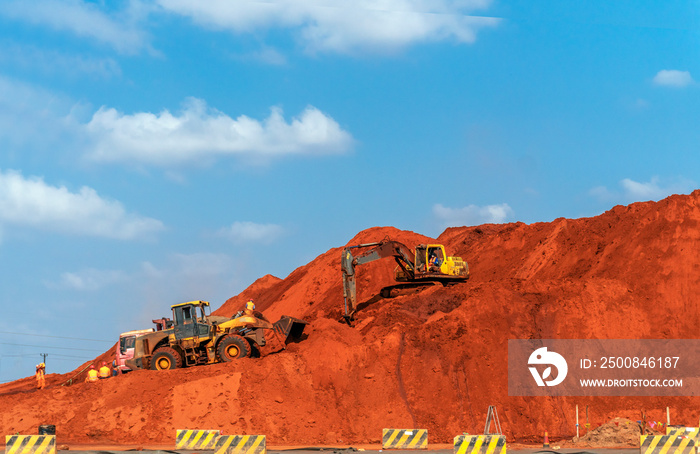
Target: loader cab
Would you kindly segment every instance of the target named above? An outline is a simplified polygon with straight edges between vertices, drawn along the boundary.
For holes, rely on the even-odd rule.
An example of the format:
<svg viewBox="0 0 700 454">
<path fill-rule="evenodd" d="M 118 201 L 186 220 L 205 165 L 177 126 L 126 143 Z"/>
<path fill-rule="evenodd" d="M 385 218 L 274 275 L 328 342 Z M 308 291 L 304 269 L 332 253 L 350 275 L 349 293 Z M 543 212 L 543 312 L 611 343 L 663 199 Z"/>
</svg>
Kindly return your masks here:
<svg viewBox="0 0 700 454">
<path fill-rule="evenodd" d="M 199 343 L 198 338 L 209 338 L 210 332 L 212 327 L 208 320 L 210 313 L 210 307 L 208 302 L 204 301 L 194 301 L 173 305 L 172 307 L 174 326 L 174 335 L 177 340 L 192 339 L 194 343 Z"/>
</svg>

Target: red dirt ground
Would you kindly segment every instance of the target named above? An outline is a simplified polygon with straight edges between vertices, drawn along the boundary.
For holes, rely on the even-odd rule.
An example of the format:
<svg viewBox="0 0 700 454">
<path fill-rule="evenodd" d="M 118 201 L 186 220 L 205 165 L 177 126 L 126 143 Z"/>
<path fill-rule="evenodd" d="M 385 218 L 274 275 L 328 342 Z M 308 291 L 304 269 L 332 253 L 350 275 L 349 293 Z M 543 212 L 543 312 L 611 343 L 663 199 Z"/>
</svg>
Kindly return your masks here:
<svg viewBox="0 0 700 454">
<path fill-rule="evenodd" d="M 359 302 L 373 301 L 359 312 L 354 328 L 338 322 L 343 302 L 339 261 L 342 247 L 332 249 L 282 279 L 267 275 L 219 307 L 217 314 L 231 316 L 251 297 L 271 321 L 284 314 L 310 320 L 307 338 L 283 351 L 258 359 L 169 371 L 138 371 L 93 385 L 82 383 L 83 374 L 73 386 L 58 386 L 76 374 L 48 374 L 48 388 L 34 392 L 32 377 L 0 386 L 0 434 L 35 433 L 39 424 L 56 424 L 59 443 L 152 445 L 173 443 L 176 428 L 220 429 L 225 434 L 266 434 L 270 445 L 376 443 L 385 427 L 428 428 L 431 443 L 450 443 L 456 434 L 482 432 L 488 405 L 496 405 L 504 431 L 511 442 L 541 442 L 545 430 L 553 440 L 575 436 L 575 406 L 588 407 L 593 429 L 617 417 L 637 421 L 645 410 L 648 420 L 665 421 L 665 407 L 670 406 L 672 424 L 696 425 L 700 414 L 699 397 L 509 397 L 507 387 L 507 340 L 534 338 L 697 338 L 700 306 L 700 189 L 689 195 L 676 195 L 663 200 L 616 207 L 596 217 L 571 220 L 560 218 L 548 223 L 487 225 L 448 229 L 436 239 L 389 227 L 367 229 L 349 241 L 348 245 L 380 240 L 387 236 L 411 246 L 435 240 L 470 263 L 471 278 L 465 283 L 445 288 L 433 287 L 387 299 L 376 298 L 381 287 L 392 284 L 393 259 L 378 261 L 358 269 Z M 97 360 L 111 360 L 109 351 Z"/>
</svg>

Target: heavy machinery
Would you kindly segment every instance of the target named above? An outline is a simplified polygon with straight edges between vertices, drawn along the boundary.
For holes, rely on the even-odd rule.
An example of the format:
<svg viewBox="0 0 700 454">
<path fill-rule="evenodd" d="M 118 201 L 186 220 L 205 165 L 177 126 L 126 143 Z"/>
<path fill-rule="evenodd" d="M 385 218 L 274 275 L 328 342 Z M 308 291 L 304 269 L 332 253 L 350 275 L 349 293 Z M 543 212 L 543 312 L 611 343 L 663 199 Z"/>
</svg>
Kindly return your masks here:
<svg viewBox="0 0 700 454">
<path fill-rule="evenodd" d="M 346 247 L 343 251 L 341 259 L 341 265 L 343 280 L 343 290 L 345 305 L 345 320 L 351 322 L 358 308 L 355 278 L 355 267 L 364 264 L 387 257 L 393 257 L 397 264 L 395 271 L 395 280 L 404 284 L 383 288 L 382 296 L 387 297 L 391 288 L 405 288 L 439 283 L 446 285 L 463 281 L 469 278 L 468 264 L 459 257 L 447 256 L 444 246 L 439 244 L 420 244 L 413 250 L 400 242 L 391 240 L 387 237 L 380 242 L 360 244 Z"/>
<path fill-rule="evenodd" d="M 123 333 L 120 336 L 119 342 L 116 347 L 114 366 L 123 373 L 130 371 L 130 370 L 126 365 L 126 361 L 134 357 L 135 338 L 148 334 L 153 333 L 156 329 L 150 328 L 148 329 L 138 330 L 134 330 Z"/>
<path fill-rule="evenodd" d="M 232 361 L 239 358 L 248 357 L 266 345 L 265 333 L 272 333 L 285 346 L 291 340 L 298 340 L 302 335 L 307 322 L 303 320 L 283 315 L 278 322 L 271 323 L 259 312 L 249 309 L 240 312 L 232 318 L 210 315 L 209 301 L 192 301 L 171 306 L 173 319 L 166 318 L 154 320 L 158 329 L 152 333 L 146 334 L 135 338 L 134 357 L 126 361 L 126 366 L 133 370 L 141 369 L 163 370 L 198 365 Z"/>
</svg>

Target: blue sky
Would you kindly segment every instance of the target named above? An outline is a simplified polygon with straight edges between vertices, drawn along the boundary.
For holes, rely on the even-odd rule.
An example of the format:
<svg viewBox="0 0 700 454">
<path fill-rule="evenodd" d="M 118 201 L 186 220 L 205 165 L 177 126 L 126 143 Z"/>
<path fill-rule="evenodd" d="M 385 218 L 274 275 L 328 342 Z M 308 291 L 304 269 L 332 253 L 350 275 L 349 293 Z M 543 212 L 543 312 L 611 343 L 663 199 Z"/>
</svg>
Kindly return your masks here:
<svg viewBox="0 0 700 454">
<path fill-rule="evenodd" d="M 696 2 L 602 1 L 393 0 L 340 3 L 327 0 L 253 0 L 249 1 L 139 0 L 116 2 L 73 0 L 7 1 L 0 3 L 0 295 L 5 316 L 0 322 L 0 383 L 32 374 L 40 353 L 48 353 L 48 372 L 65 372 L 108 348 L 121 331 L 152 326 L 149 320 L 167 315 L 171 304 L 194 299 L 209 300 L 216 307 L 267 273 L 283 278 L 324 251 L 344 244 L 364 228 L 389 225 L 437 237 L 445 227 L 521 221 L 528 223 L 597 215 L 613 206 L 690 192 L 698 187 L 700 128 L 700 8 Z"/>
</svg>

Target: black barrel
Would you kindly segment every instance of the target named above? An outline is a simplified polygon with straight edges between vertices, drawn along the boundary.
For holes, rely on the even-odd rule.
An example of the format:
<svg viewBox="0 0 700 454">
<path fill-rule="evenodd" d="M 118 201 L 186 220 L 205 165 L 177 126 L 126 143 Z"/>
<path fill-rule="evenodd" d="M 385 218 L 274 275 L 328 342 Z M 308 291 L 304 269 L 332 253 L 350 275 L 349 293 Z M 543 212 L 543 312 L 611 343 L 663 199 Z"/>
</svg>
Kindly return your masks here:
<svg viewBox="0 0 700 454">
<path fill-rule="evenodd" d="M 38 430 L 38 434 L 41 435 L 55 435 L 56 433 L 56 429 L 55 425 L 40 425 Z"/>
</svg>

